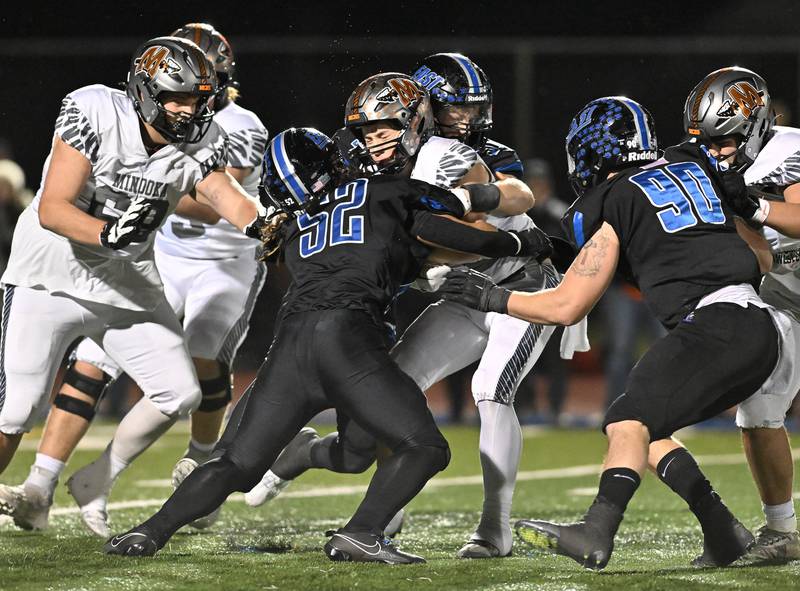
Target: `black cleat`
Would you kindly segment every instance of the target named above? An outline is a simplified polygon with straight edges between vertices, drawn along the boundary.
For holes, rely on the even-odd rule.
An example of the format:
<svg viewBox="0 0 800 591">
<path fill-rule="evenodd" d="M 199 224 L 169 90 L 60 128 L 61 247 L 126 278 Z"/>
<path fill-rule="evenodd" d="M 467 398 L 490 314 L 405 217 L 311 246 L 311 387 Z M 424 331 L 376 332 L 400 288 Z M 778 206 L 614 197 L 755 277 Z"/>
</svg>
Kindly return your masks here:
<svg viewBox="0 0 800 591">
<path fill-rule="evenodd" d="M 695 558 L 691 564 L 696 567 L 702 568 L 721 567 L 727 566 L 746 554 L 756 541 L 751 532 L 725 509 L 730 517 L 726 522 L 703 526 L 704 536 L 704 549 L 703 554 Z"/>
<path fill-rule="evenodd" d="M 324 545 L 324 551 L 328 558 L 334 561 L 375 562 L 389 564 L 405 564 L 426 563 L 425 559 L 415 555 L 403 552 L 393 545 L 391 540 L 369 533 L 338 531 L 332 533 L 332 538 Z"/>
<path fill-rule="evenodd" d="M 107 541 L 103 548 L 104 552 L 108 554 L 124 556 L 153 556 L 160 548 L 154 539 L 145 528 L 137 527 L 127 532 L 113 537 Z"/>
<path fill-rule="evenodd" d="M 609 536 L 598 527 L 591 523 L 581 522 L 573 524 L 561 525 L 544 521 L 526 520 L 516 521 L 515 527 L 518 537 L 523 541 L 536 548 L 569 557 L 587 569 L 602 570 L 608 563 L 614 547 L 613 535 Z"/>
</svg>

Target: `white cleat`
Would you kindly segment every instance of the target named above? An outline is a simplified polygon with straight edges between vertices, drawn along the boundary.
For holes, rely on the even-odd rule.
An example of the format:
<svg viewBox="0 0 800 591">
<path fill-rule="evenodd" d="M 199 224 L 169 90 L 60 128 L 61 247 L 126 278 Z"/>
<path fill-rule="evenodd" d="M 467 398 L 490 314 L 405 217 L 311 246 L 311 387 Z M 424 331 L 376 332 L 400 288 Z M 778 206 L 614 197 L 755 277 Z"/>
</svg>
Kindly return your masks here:
<svg viewBox="0 0 800 591">
<path fill-rule="evenodd" d="M 252 507 L 258 507 L 275 498 L 288 487 L 292 480 L 285 480 L 276 475 L 269 469 L 260 482 L 244 495 L 246 504 Z"/>
<path fill-rule="evenodd" d="M 462 547 L 457 553 L 457 557 L 463 559 L 475 559 L 498 558 L 502 557 L 498 548 L 493 544 L 487 541 L 476 538 L 473 538 Z"/>
<path fill-rule="evenodd" d="M 182 457 L 175 465 L 172 472 L 172 483 L 173 489 L 177 489 L 189 474 L 199 465 L 197 461 L 188 457 Z M 189 526 L 198 529 L 205 529 L 211 527 L 219 518 L 222 506 L 220 506 L 207 516 L 199 518 L 190 523 Z"/>
<path fill-rule="evenodd" d="M 52 501 L 45 492 L 37 487 L 24 485 L 12 486 L 0 484 L 0 515 L 7 515 L 12 517 L 15 525 L 25 530 L 43 530 L 48 527 L 49 517 L 49 512 Z"/>
<path fill-rule="evenodd" d="M 80 509 L 83 522 L 90 531 L 96 535 L 106 539 L 112 535 L 108 522 L 107 504 L 109 492 L 113 482 L 109 481 L 107 471 L 103 470 L 103 456 L 101 458 L 80 469 L 71 476 L 66 484 L 69 494 L 74 498 Z"/>
</svg>

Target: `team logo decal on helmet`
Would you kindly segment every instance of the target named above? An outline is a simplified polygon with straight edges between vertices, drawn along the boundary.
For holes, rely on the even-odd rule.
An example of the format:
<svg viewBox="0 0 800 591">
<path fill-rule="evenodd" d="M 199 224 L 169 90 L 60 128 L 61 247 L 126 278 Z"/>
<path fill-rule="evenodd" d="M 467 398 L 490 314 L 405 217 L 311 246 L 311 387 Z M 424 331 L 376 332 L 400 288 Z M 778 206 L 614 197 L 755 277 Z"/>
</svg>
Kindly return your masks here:
<svg viewBox="0 0 800 591">
<path fill-rule="evenodd" d="M 156 46 L 148 48 L 139 58 L 134 59 L 135 73 L 146 72 L 151 78 L 154 77 L 159 69 L 163 70 L 166 74 L 173 74 L 181 71 L 181 66 L 169 54 L 169 49 L 163 46 Z"/>
<path fill-rule="evenodd" d="M 717 139 L 730 136 L 737 140 L 737 149 L 732 167 L 742 171 L 755 160 L 771 132 L 774 119 L 770 96 L 764 79 L 753 71 L 739 67 L 726 67 L 708 74 L 689 94 L 684 109 L 684 129 L 690 135 L 696 137 L 703 143 L 712 143 Z"/>
<path fill-rule="evenodd" d="M 626 97 L 618 96 L 601 98 L 590 102 L 573 118 L 566 139 L 569 178 L 578 196 L 587 189 L 603 181 L 612 172 L 658 159 L 657 141 L 652 117 L 640 104 Z"/>
</svg>

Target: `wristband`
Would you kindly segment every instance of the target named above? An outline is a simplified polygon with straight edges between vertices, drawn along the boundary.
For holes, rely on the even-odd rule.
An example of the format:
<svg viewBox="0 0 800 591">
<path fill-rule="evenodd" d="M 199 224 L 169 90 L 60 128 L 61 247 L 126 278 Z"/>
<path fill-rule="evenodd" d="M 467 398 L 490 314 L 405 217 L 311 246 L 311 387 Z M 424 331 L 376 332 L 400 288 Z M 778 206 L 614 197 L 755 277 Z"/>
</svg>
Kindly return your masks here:
<svg viewBox="0 0 800 591">
<path fill-rule="evenodd" d="M 759 206 L 752 216 L 751 219 L 758 224 L 763 225 L 766 221 L 770 211 L 771 207 L 770 202 L 762 198 L 759 198 L 758 201 Z"/>
</svg>

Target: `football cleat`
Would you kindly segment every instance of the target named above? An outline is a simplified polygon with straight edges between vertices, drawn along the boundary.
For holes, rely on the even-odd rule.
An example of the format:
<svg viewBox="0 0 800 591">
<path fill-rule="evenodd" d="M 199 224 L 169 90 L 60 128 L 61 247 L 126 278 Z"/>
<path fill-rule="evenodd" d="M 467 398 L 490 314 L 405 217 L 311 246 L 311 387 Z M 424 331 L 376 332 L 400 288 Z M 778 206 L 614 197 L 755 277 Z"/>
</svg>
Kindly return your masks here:
<svg viewBox="0 0 800 591">
<path fill-rule="evenodd" d="M 252 507 L 257 507 L 275 498 L 291 484 L 292 480 L 285 480 L 276 475 L 269 469 L 260 482 L 244 495 L 246 504 Z"/>
<path fill-rule="evenodd" d="M 722 505 L 725 513 L 721 515 L 724 521 L 720 523 L 721 519 L 716 519 L 714 524 L 703 525 L 704 539 L 704 549 L 703 554 L 695 558 L 692 562 L 692 566 L 703 568 L 712 567 L 723 567 L 729 565 L 748 552 L 755 540 L 751 532 L 742 524 Z"/>
<path fill-rule="evenodd" d="M 544 521 L 526 520 L 516 521 L 515 529 L 519 538 L 535 548 L 569 557 L 587 569 L 602 570 L 608 563 L 612 554 L 614 545 L 613 537 L 604 532 L 598 527 L 591 523 L 583 522 L 572 524 L 560 525 Z"/>
<path fill-rule="evenodd" d="M 512 553 L 501 555 L 500 550 L 493 544 L 485 540 L 473 537 L 457 552 L 457 558 L 468 559 L 500 558 L 508 556 Z"/>
<path fill-rule="evenodd" d="M 88 529 L 99 537 L 108 538 L 111 534 L 108 522 L 107 504 L 108 496 L 112 483 L 108 478 L 107 473 L 103 468 L 103 455 L 101 458 L 80 469 L 71 476 L 66 484 L 69 494 L 74 498 L 80 509 L 81 518 Z"/>
<path fill-rule="evenodd" d="M 145 528 L 140 526 L 127 532 L 113 537 L 107 541 L 103 548 L 106 554 L 125 556 L 152 556 L 158 551 L 159 547 L 157 543 Z"/>
<path fill-rule="evenodd" d="M 782 532 L 771 529 L 764 525 L 757 531 L 754 544 L 742 558 L 740 562 L 751 565 L 760 564 L 781 564 L 800 559 L 800 533 L 796 530 L 792 532 Z"/>
<path fill-rule="evenodd" d="M 332 538 L 324 545 L 324 551 L 330 560 L 336 561 L 359 562 L 375 562 L 389 564 L 405 564 L 426 563 L 425 559 L 419 556 L 403 552 L 393 545 L 391 540 L 369 533 L 340 531 L 332 533 Z"/>
<path fill-rule="evenodd" d="M 11 486 L 0 484 L 0 515 L 8 515 L 12 517 L 15 525 L 25 530 L 42 530 L 48 528 L 49 512 L 52 500 L 45 492 L 37 487 L 26 485 Z"/>
<path fill-rule="evenodd" d="M 197 461 L 188 457 L 182 457 L 175 465 L 172 472 L 172 483 L 173 489 L 177 489 L 185 479 L 198 465 Z M 206 516 L 197 519 L 188 524 L 189 526 L 196 529 L 206 529 L 212 526 L 219 518 L 222 506 L 219 507 Z"/>
<path fill-rule="evenodd" d="M 385 537 L 393 538 L 402 532 L 405 522 L 405 509 L 400 509 L 394 516 L 387 525 L 385 529 Z"/>
</svg>

